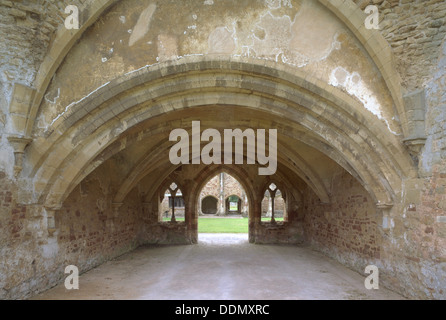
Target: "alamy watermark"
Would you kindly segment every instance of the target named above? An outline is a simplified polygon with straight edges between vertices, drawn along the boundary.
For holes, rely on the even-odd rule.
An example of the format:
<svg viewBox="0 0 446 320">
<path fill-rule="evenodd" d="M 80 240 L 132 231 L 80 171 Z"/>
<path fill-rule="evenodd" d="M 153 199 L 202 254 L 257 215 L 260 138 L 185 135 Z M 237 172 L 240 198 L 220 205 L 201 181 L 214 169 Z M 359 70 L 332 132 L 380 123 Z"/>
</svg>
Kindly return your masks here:
<svg viewBox="0 0 446 320">
<path fill-rule="evenodd" d="M 371 274 L 365 278 L 364 284 L 366 289 L 370 290 L 375 289 L 373 290 L 378 290 L 379 288 L 379 271 L 377 266 L 372 265 L 368 265 L 365 270 L 365 274 Z"/>
<path fill-rule="evenodd" d="M 69 30 L 74 29 L 76 30 L 80 28 L 79 19 L 79 8 L 75 5 L 68 5 L 65 9 L 65 13 L 69 15 L 65 18 L 65 27 Z M 379 8 L 375 5 L 370 5 L 365 8 L 364 12 L 368 15 L 365 21 L 365 25 L 366 29 L 379 29 Z"/>
<path fill-rule="evenodd" d="M 66 17 L 64 25 L 65 25 L 65 28 L 69 30 L 74 29 L 78 30 L 80 26 L 79 23 L 79 10 L 77 6 L 73 5 L 68 5 L 65 9 L 65 13 L 70 15 Z"/>
<path fill-rule="evenodd" d="M 365 20 L 365 25 L 366 29 L 379 29 L 379 10 L 377 6 L 375 5 L 370 5 L 366 7 L 364 12 L 368 15 L 366 19 Z"/>
<path fill-rule="evenodd" d="M 201 133 L 200 121 L 192 121 L 192 136 L 184 129 L 176 129 L 172 130 L 169 136 L 169 141 L 177 141 L 177 143 L 171 147 L 169 154 L 170 162 L 175 165 L 182 164 L 222 164 L 222 157 L 224 164 L 233 164 L 233 154 L 235 154 L 235 164 L 244 164 L 245 155 L 247 164 L 257 164 L 268 167 L 259 167 L 258 171 L 259 175 L 274 175 L 277 169 L 277 129 L 269 129 L 268 155 L 266 155 L 266 129 L 257 129 L 256 132 L 252 129 L 247 129 L 243 131 L 240 129 L 224 129 L 223 134 L 223 141 L 219 130 L 213 129 L 206 129 Z M 201 150 L 201 142 L 210 142 L 204 146 Z M 246 138 L 246 154 L 244 152 L 245 140 Z M 233 150 L 233 141 L 236 147 Z M 224 151 L 222 152 L 222 143 Z"/>
<path fill-rule="evenodd" d="M 69 290 L 78 290 L 79 288 L 79 272 L 78 267 L 77 267 L 73 265 L 70 265 L 65 268 L 65 274 L 69 274 L 66 278 L 64 284 L 66 289 Z"/>
</svg>

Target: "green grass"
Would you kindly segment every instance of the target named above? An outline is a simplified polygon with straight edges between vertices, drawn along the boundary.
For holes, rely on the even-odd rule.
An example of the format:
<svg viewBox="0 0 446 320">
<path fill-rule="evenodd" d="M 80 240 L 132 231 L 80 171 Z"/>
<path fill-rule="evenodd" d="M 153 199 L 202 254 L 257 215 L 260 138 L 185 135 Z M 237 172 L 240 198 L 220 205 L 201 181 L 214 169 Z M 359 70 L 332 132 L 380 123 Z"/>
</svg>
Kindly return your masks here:
<svg viewBox="0 0 446 320">
<path fill-rule="evenodd" d="M 248 218 L 199 218 L 198 223 L 198 233 L 248 233 Z M 262 221 L 270 221 L 270 218 L 262 218 Z M 184 218 L 177 218 L 176 221 L 184 221 Z M 283 221 L 283 218 L 276 218 L 276 221 Z M 170 221 L 170 218 L 164 218 L 163 221 Z"/>
<path fill-rule="evenodd" d="M 248 218 L 199 218 L 198 223 L 198 233 L 248 233 Z"/>
</svg>

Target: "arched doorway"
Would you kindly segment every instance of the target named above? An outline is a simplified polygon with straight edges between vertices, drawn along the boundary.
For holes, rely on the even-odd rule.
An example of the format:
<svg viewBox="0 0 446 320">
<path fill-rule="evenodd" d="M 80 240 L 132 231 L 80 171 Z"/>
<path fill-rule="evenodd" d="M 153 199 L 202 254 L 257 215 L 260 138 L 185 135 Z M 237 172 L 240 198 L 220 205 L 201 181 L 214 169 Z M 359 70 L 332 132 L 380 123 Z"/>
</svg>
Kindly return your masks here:
<svg viewBox="0 0 446 320">
<path fill-rule="evenodd" d="M 226 200 L 225 205 L 226 203 L 226 213 L 229 214 L 241 214 L 242 200 L 241 198 L 236 195 L 232 195 L 226 198 Z"/>
<path fill-rule="evenodd" d="M 215 215 L 217 212 L 217 207 L 218 201 L 215 197 L 211 196 L 207 196 L 201 200 L 201 210 L 203 214 L 211 215 Z"/>
<path fill-rule="evenodd" d="M 197 174 L 196 180 L 200 182 L 191 191 L 191 196 L 196 199 L 197 203 L 195 211 L 198 234 L 221 233 L 244 234 L 251 234 L 250 227 L 253 215 L 250 216 L 250 212 L 249 200 L 252 199 L 253 190 L 252 186 L 246 183 L 247 179 L 249 173 L 239 167 L 213 166 L 204 166 Z M 252 168 L 253 172 L 256 169 Z"/>
</svg>

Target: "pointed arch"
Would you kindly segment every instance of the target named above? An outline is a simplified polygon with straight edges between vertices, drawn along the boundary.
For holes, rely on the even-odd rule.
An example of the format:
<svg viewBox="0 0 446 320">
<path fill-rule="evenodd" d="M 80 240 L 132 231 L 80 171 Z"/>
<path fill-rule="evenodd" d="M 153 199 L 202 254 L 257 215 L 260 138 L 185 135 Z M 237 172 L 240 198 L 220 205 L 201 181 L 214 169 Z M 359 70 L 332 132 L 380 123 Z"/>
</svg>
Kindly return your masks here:
<svg viewBox="0 0 446 320">
<path fill-rule="evenodd" d="M 283 130 L 295 131 L 294 137 L 326 154 L 350 172 L 357 175 L 360 181 L 378 203 L 392 204 L 400 186 L 402 177 L 416 176 L 416 172 L 409 154 L 400 140 L 391 134 L 385 134 L 387 128 L 378 119 L 362 108 L 346 94 L 303 73 L 291 73 L 273 63 L 269 65 L 248 59 L 238 58 L 234 61 L 209 60 L 203 57 L 189 57 L 184 59 L 142 69 L 137 72 L 122 76 L 92 94 L 88 98 L 74 105 L 51 127 L 46 140 L 40 145 L 30 145 L 31 158 L 36 159 L 33 172 L 34 179 L 39 182 L 38 190 L 41 201 L 50 207 L 60 206 L 69 191 L 81 177 L 86 167 L 99 153 L 118 139 L 119 135 L 111 134 L 116 126 L 121 127 L 123 123 L 129 128 L 136 128 L 146 121 L 160 115 L 196 107 L 211 105 L 218 106 L 233 105 L 281 116 L 281 122 L 291 124 Z M 201 81 L 201 77 L 218 77 L 228 78 L 224 86 L 207 86 L 208 81 Z M 337 156 L 333 158 L 333 152 L 337 152 Z"/>
</svg>

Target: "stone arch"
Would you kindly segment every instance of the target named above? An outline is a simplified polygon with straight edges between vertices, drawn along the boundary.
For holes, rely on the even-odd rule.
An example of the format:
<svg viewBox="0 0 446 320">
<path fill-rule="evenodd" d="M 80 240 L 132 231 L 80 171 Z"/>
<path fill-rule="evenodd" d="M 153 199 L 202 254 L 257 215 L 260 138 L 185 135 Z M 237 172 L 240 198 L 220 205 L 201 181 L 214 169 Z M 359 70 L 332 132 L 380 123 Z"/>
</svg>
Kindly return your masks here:
<svg viewBox="0 0 446 320">
<path fill-rule="evenodd" d="M 201 212 L 205 214 L 216 214 L 218 210 L 218 200 L 215 196 L 211 195 L 207 195 L 202 199 L 201 200 Z"/>
<path fill-rule="evenodd" d="M 112 133 L 114 126 L 122 127 L 124 121 L 127 128 L 135 127 L 147 119 L 173 111 L 206 105 L 239 105 L 281 115 L 294 123 L 295 129 L 304 133 L 299 139 L 332 157 L 348 171 L 358 175 L 360 181 L 379 203 L 392 203 L 397 193 L 395 187 L 401 186 L 401 178 L 415 175 L 415 171 L 410 157 L 399 139 L 391 134 L 386 134 L 385 125 L 358 106 L 356 102 L 347 95 L 305 74 L 297 72 L 290 74 L 283 67 L 248 59 L 213 60 L 205 58 L 191 57 L 145 68 L 123 76 L 96 90 L 87 98 L 73 105 L 53 125 L 47 133 L 47 138 L 43 144 L 30 146 L 31 158 L 35 159 L 33 174 L 36 180 L 43 182 L 44 188 L 38 188 L 41 200 L 48 207 L 59 207 L 74 181 L 78 180 L 82 171 L 95 155 L 115 141 L 119 136 Z M 213 72 L 228 78 L 224 87 L 215 87 Z M 66 171 L 63 179 L 55 172 Z M 168 88 L 174 90 L 169 94 L 164 94 Z M 183 82 L 187 76 L 188 86 Z"/>
<path fill-rule="evenodd" d="M 236 198 L 237 200 L 237 210 L 234 210 L 234 212 L 239 213 L 241 213 L 242 209 L 242 197 L 235 194 L 231 194 L 225 198 L 225 202 L 226 212 L 231 212 L 230 205 L 230 201 L 232 198 Z"/>
<path fill-rule="evenodd" d="M 408 136 L 408 124 L 406 112 L 402 96 L 402 90 L 398 74 L 394 65 L 394 59 L 393 54 L 387 42 L 378 30 L 367 30 L 364 25 L 365 13 L 352 0 L 317 0 L 343 22 L 347 27 L 357 38 L 365 48 L 380 71 L 390 91 L 400 118 L 403 132 L 406 137 Z M 68 53 L 85 31 L 98 20 L 101 15 L 114 5 L 120 0 L 93 0 L 85 3 L 80 10 L 83 14 L 81 21 L 81 27 L 77 30 L 67 30 L 62 26 L 57 30 L 55 38 L 50 49 L 47 53 L 38 71 L 34 83 L 35 91 L 30 97 L 30 108 L 25 127 L 25 136 L 30 136 L 33 128 L 36 117 L 45 93 L 56 71 Z"/>
<path fill-rule="evenodd" d="M 120 187 L 115 196 L 114 203 L 121 203 L 125 197 L 149 171 L 153 169 L 153 167 L 149 169 L 148 166 L 149 163 L 159 163 L 160 159 L 160 151 L 164 150 L 170 146 L 170 142 L 166 141 L 158 146 L 157 148 L 148 151 L 146 156 L 134 167 Z M 293 159 L 293 164 L 285 164 L 289 167 L 301 178 L 308 183 L 323 203 L 330 203 L 328 192 L 321 179 L 316 172 L 314 172 L 307 162 L 291 150 L 279 144 L 279 147 L 286 156 Z M 151 134 L 157 134 L 157 131 L 151 131 Z M 91 172 L 93 168 L 86 170 L 86 172 Z M 116 148 L 115 152 L 119 152 L 119 148 Z M 163 180 L 165 176 L 160 179 Z M 166 176 L 169 174 L 167 171 Z"/>
<path fill-rule="evenodd" d="M 62 23 L 58 30 L 57 28 L 56 34 L 51 46 L 43 60 L 36 75 L 34 82 L 35 91 L 31 98 L 29 115 L 26 122 L 25 129 L 26 136 L 30 136 L 32 131 L 37 113 L 51 80 L 59 67 L 71 49 L 81 37 L 84 32 L 99 19 L 102 14 L 120 0 L 92 0 L 84 3 L 79 9 L 80 15 L 80 25 L 79 29 L 67 30 Z"/>
<path fill-rule="evenodd" d="M 216 165 L 206 167 L 198 173 L 197 178 L 197 182 L 192 186 L 190 194 L 191 198 L 190 199 L 193 203 L 197 204 L 199 200 L 200 195 L 201 191 L 206 184 L 214 177 L 218 174 L 224 172 L 232 176 L 241 184 L 245 191 L 248 199 L 248 204 L 251 211 L 251 206 L 255 198 L 255 194 L 253 186 L 249 182 L 250 180 L 248 174 L 241 168 L 236 166 Z M 198 208 L 195 204 L 194 208 Z"/>
</svg>

